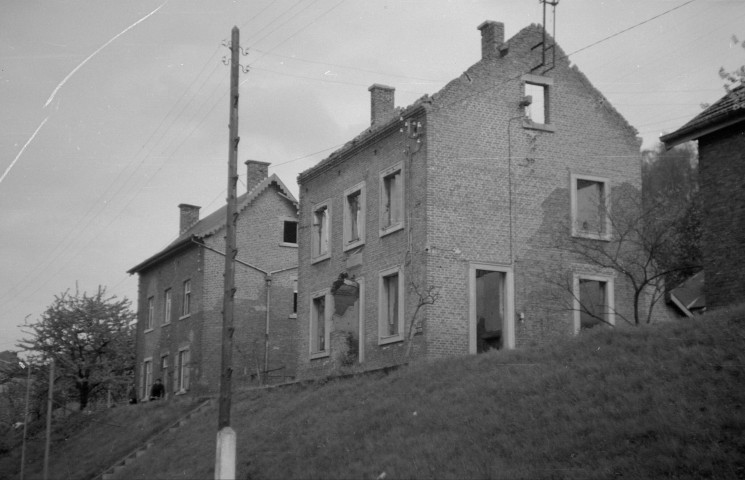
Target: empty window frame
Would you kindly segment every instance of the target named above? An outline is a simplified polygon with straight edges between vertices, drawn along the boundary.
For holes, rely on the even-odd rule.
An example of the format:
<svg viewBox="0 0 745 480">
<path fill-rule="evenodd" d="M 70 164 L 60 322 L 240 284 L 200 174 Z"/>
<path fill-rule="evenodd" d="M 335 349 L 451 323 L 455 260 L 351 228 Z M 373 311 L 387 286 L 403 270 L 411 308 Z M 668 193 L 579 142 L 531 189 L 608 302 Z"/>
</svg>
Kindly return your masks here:
<svg viewBox="0 0 745 480">
<path fill-rule="evenodd" d="M 403 269 L 398 266 L 381 271 L 379 274 L 378 291 L 378 309 L 379 343 L 380 344 L 404 340 L 404 286 Z"/>
<path fill-rule="evenodd" d="M 380 187 L 379 235 L 383 236 L 403 228 L 404 216 L 404 180 L 402 163 L 399 163 L 381 172 L 379 181 Z"/>
<path fill-rule="evenodd" d="M 286 246 L 297 246 L 297 230 L 298 222 L 294 220 L 283 220 L 283 233 L 282 244 Z"/>
<path fill-rule="evenodd" d="M 610 240 L 611 236 L 610 209 L 610 185 L 606 178 L 576 175 L 571 175 L 571 209 L 572 235 L 605 240 Z"/>
<path fill-rule="evenodd" d="M 344 225 L 343 242 L 343 250 L 349 250 L 365 243 L 366 205 L 366 194 L 364 181 L 344 191 L 344 202 L 343 221 Z"/>
<path fill-rule="evenodd" d="M 189 390 L 190 364 L 190 350 L 187 348 L 181 348 L 178 353 L 175 376 L 174 379 L 174 391 L 178 393 L 184 393 Z"/>
<path fill-rule="evenodd" d="M 582 330 L 592 328 L 599 325 L 615 325 L 614 286 L 614 281 L 612 276 L 596 275 L 574 274 L 573 279 L 573 294 L 574 334 L 578 333 Z"/>
<path fill-rule="evenodd" d="M 147 300 L 147 314 L 146 327 L 146 331 L 151 331 L 154 327 L 154 320 L 155 310 L 154 312 L 155 305 L 155 301 L 154 297 L 149 297 Z"/>
<path fill-rule="evenodd" d="M 164 295 L 164 324 L 168 324 L 171 322 L 172 308 L 172 291 L 170 288 L 165 290 Z"/>
<path fill-rule="evenodd" d="M 331 205 L 329 200 L 325 202 L 317 205 L 313 208 L 312 217 L 311 262 L 317 262 L 326 259 L 330 257 L 330 237 L 331 215 Z"/>
<path fill-rule="evenodd" d="M 528 121 L 524 126 L 545 129 L 553 131 L 553 127 L 546 127 L 552 123 L 551 114 L 551 91 L 553 84 L 553 79 L 536 75 L 522 75 L 523 89 L 523 101 L 524 115 Z M 525 101 L 530 96 L 530 102 Z"/>
<path fill-rule="evenodd" d="M 182 317 L 190 316 L 191 310 L 191 280 L 186 280 L 183 284 L 183 290 L 182 313 Z"/>
<path fill-rule="evenodd" d="M 330 331 L 330 321 L 333 308 L 331 304 L 332 298 L 329 292 L 329 288 L 316 293 L 311 296 L 310 329 L 310 359 L 325 357 L 329 355 Z"/>
</svg>

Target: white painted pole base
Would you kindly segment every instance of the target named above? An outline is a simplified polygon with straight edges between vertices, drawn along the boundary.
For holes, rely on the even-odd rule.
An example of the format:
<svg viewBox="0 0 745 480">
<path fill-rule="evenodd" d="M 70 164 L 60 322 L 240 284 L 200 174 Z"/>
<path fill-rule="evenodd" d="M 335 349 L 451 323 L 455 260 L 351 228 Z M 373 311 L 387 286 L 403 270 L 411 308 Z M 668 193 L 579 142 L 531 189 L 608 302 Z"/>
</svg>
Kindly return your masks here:
<svg viewBox="0 0 745 480">
<path fill-rule="evenodd" d="M 215 480 L 235 480 L 236 476 L 236 432 L 228 426 L 223 428 L 217 433 L 215 473 Z"/>
</svg>

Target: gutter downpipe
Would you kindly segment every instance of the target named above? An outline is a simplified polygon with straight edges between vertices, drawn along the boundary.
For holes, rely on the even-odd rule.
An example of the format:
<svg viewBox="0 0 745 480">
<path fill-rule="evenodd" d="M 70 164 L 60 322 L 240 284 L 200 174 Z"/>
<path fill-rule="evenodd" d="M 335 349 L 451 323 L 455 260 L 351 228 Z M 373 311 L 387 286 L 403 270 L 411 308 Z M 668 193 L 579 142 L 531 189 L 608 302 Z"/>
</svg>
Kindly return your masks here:
<svg viewBox="0 0 745 480">
<path fill-rule="evenodd" d="M 265 275 L 266 297 L 265 331 L 264 348 L 265 346 L 264 359 L 264 365 L 263 378 L 258 380 L 264 385 L 268 373 L 269 345 L 270 307 L 270 291 L 272 280 L 272 275 L 278 273 L 299 268 L 297 266 L 289 267 L 272 271 L 267 271 L 236 258 L 235 262 L 255 270 Z M 225 256 L 225 253 L 210 247 L 203 243 L 199 242 L 192 236 L 191 241 L 195 244 L 220 255 Z"/>
</svg>

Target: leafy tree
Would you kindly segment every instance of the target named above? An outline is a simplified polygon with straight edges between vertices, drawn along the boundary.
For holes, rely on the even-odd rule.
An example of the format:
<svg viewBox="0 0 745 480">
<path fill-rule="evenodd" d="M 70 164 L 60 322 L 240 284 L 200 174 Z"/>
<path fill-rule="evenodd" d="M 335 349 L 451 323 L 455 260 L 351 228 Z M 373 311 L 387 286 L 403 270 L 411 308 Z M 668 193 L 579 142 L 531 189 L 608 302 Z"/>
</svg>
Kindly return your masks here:
<svg viewBox="0 0 745 480">
<path fill-rule="evenodd" d="M 740 67 L 730 71 L 727 70 L 723 67 L 720 68 L 719 73 L 720 78 L 725 81 L 724 87 L 727 92 L 731 92 L 733 89 L 745 84 L 745 65 L 740 66 Z M 741 42 L 734 34 L 731 38 L 734 45 L 738 45 L 745 49 L 745 40 Z"/>
<path fill-rule="evenodd" d="M 81 410 L 85 409 L 92 395 L 106 387 L 120 387 L 131 382 L 134 370 L 134 333 L 131 326 L 136 316 L 130 309 L 131 303 L 127 298 L 119 300 L 114 296 L 108 296 L 103 286 L 93 295 L 77 292 L 73 295 L 66 291 L 58 295 L 36 323 L 23 325 L 30 338 L 23 339 L 17 346 L 29 352 L 32 360 L 43 362 L 53 359 L 60 378 L 68 380 L 77 392 Z"/>
</svg>

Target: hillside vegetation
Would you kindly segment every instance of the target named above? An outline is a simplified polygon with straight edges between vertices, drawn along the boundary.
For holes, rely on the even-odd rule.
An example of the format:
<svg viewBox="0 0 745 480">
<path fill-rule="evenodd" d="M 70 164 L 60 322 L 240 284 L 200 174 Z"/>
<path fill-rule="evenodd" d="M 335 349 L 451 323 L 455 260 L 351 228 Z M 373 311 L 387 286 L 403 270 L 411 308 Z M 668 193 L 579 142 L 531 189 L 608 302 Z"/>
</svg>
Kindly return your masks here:
<svg viewBox="0 0 745 480">
<path fill-rule="evenodd" d="M 238 479 L 292 478 L 387 479 L 398 478 L 591 479 L 644 478 L 745 478 L 745 307 L 672 323 L 637 328 L 599 329 L 536 350 L 490 352 L 482 355 L 413 364 L 390 373 L 234 394 L 232 424 L 238 435 Z M 216 412 L 209 412 L 163 438 L 123 472 L 122 478 L 212 478 L 215 452 Z"/>
</svg>

